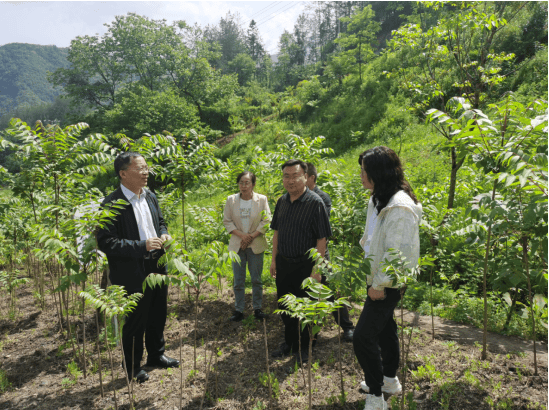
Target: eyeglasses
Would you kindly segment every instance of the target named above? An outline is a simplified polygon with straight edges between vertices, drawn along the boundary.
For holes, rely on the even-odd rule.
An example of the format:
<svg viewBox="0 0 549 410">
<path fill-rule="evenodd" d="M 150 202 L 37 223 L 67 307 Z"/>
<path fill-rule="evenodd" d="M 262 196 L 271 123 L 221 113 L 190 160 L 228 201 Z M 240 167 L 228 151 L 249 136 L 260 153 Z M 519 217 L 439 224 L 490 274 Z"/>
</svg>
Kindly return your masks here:
<svg viewBox="0 0 549 410">
<path fill-rule="evenodd" d="M 303 177 L 306 174 L 301 174 L 303 175 L 292 175 L 294 176 L 287 175 L 283 175 L 283 180 L 288 181 L 295 181 Z"/>
<path fill-rule="evenodd" d="M 241 186 L 246 186 L 251 185 L 251 182 L 249 181 L 240 181 L 238 184 Z"/>
<path fill-rule="evenodd" d="M 139 173 L 149 173 L 150 171 L 151 170 L 147 167 L 142 167 L 140 168 L 131 168 L 131 170 L 137 171 Z"/>
</svg>

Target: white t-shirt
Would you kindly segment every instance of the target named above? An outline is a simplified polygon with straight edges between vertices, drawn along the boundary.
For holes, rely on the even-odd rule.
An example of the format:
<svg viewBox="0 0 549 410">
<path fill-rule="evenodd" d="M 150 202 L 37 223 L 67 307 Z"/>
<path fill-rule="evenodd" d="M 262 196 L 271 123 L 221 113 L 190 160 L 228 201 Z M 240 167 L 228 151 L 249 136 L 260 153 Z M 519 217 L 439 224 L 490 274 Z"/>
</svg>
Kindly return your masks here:
<svg viewBox="0 0 549 410">
<path fill-rule="evenodd" d="M 249 229 L 250 227 L 252 202 L 251 198 L 250 200 L 246 200 L 240 199 L 240 216 L 242 224 L 243 229 L 243 233 L 248 234 Z"/>
<path fill-rule="evenodd" d="M 373 210 L 372 216 L 368 225 L 366 228 L 367 230 L 367 239 L 364 244 L 363 248 L 365 253 L 365 258 L 369 256 L 370 245 L 372 238 L 378 215 L 378 214 L 377 210 Z"/>
</svg>

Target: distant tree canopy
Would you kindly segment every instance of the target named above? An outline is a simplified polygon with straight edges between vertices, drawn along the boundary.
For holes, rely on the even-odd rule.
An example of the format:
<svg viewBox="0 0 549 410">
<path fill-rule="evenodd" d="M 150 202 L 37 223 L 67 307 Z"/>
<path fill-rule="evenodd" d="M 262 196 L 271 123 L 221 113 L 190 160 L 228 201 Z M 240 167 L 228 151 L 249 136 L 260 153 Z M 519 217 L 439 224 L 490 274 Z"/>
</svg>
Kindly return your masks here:
<svg viewBox="0 0 549 410">
<path fill-rule="evenodd" d="M 258 18 L 243 24 L 240 15 L 229 12 L 215 24 L 203 28 L 177 21 L 172 24 L 131 13 L 116 17 L 104 35 L 76 37 L 67 51 L 52 48 L 28 49 L 32 45 L 13 44 L 0 47 L 0 107 L 4 114 L 0 121 L 23 113 L 29 122 L 42 112 L 45 120 L 52 116 L 63 122 L 70 113 L 58 101 L 46 109 L 43 101 L 52 101 L 57 93 L 64 91 L 80 120 L 90 121 L 90 131 L 115 132 L 123 130 L 133 137 L 139 137 L 140 133 L 183 130 L 196 126 L 228 131 L 255 117 L 245 110 L 279 110 L 291 100 L 281 95 L 294 92 L 299 83 L 316 76 L 319 87 L 326 87 L 363 86 L 373 95 L 368 70 L 389 54 L 398 59 L 401 64 L 382 68 L 401 92 L 404 88 L 418 112 L 434 102 L 441 109 L 448 99 L 457 95 L 469 95 L 474 106 L 481 106 L 507 89 L 538 95 L 545 89 L 547 65 L 543 58 L 547 45 L 547 2 L 342 2 L 309 2 L 291 29 L 280 35 L 277 55 L 269 55 L 261 37 L 264 19 Z M 278 93 L 261 102 L 250 104 L 246 100 L 250 87 Z M 38 82 L 33 78 L 50 66 L 49 85 Z M 186 112 L 177 116 L 166 107 L 167 100 Z M 302 114 L 315 111 L 306 100 L 293 107 L 307 107 Z M 83 105 L 95 111 L 84 118 Z M 148 115 L 136 107 L 148 107 L 154 114 Z M 26 109 L 14 110 L 22 102 Z M 42 108 L 28 111 L 34 106 Z"/>
</svg>

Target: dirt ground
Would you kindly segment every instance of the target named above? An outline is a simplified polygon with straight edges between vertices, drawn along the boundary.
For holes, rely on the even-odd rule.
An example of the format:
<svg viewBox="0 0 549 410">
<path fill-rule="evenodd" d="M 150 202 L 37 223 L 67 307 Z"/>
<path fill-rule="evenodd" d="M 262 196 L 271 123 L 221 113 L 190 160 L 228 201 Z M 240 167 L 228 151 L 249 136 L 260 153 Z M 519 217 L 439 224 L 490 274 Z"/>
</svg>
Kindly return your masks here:
<svg viewBox="0 0 549 410">
<path fill-rule="evenodd" d="M 146 383 L 132 386 L 135 409 L 305 409 L 308 405 L 308 389 L 306 385 L 306 370 L 296 369 L 294 357 L 275 360 L 266 355 L 264 325 L 250 317 L 237 324 L 227 321 L 233 309 L 233 292 L 225 286 L 224 292 L 218 296 L 215 288 L 210 288 L 199 305 L 197 340 L 197 373 L 193 374 L 194 306 L 174 289 L 170 289 L 169 316 L 165 333 L 168 356 L 182 359 L 181 369 L 148 369 L 150 378 Z M 482 331 L 473 327 L 436 318 L 434 341 L 431 334 L 431 318 L 405 312 L 406 330 L 413 329 L 408 358 L 407 391 L 413 391 L 412 409 L 516 409 L 547 408 L 548 396 L 547 343 L 537 343 L 538 376 L 534 376 L 532 343 L 516 338 L 489 333 L 488 339 L 489 353 L 487 361 L 480 361 Z M 72 350 L 61 333 L 55 307 L 48 296 L 48 307 L 43 312 L 35 306 L 31 287 L 19 289 L 19 317 L 14 321 L 7 320 L 5 310 L 0 317 L 0 369 L 6 374 L 11 385 L 0 397 L 0 409 L 46 409 L 50 410 L 130 408 L 128 389 L 120 364 L 120 350 L 113 351 L 114 381 L 111 374 L 107 351 L 102 347 L 103 382 L 104 398 L 100 393 L 99 371 L 79 376 L 75 382 L 66 368 L 73 358 Z M 365 397 L 358 387 L 363 375 L 353 353 L 353 344 L 342 342 L 342 369 L 346 399 L 342 405 L 338 400 L 341 384 L 339 368 L 338 329 L 331 317 L 321 331 L 312 359 L 313 386 L 312 407 L 316 409 L 363 409 Z M 283 339 L 282 320 L 276 315 L 271 315 L 265 326 L 269 353 L 274 351 Z M 86 319 L 86 349 L 88 353 L 88 363 L 97 366 L 96 335 L 94 317 L 90 309 Z M 279 385 L 276 397 L 269 401 L 269 389 L 260 382 L 260 374 L 266 372 L 266 357 Z M 271 313 L 276 307 L 275 294 L 264 294 L 264 311 Z M 355 324 L 362 307 L 356 306 L 350 313 Z M 82 324 L 75 319 L 82 343 Z M 252 303 L 247 294 L 247 308 Z M 112 391 L 116 389 L 116 405 Z"/>
</svg>

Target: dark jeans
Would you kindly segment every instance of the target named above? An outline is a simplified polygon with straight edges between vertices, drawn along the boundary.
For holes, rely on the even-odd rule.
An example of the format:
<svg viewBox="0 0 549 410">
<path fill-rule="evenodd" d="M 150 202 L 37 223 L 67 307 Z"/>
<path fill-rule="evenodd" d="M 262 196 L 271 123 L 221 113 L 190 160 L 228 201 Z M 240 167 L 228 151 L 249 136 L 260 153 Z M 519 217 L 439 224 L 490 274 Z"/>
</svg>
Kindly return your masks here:
<svg viewBox="0 0 549 410">
<path fill-rule="evenodd" d="M 397 329 L 397 325 L 393 317 L 395 308 L 401 298 L 399 289 L 386 288 L 386 299 L 374 301 L 367 297 L 364 307 L 354 332 L 353 343 L 355 354 L 364 372 L 365 381 L 370 390 L 370 394 L 381 395 L 381 388 L 383 384 L 383 376 L 395 377 L 399 364 L 400 353 Z"/>
<path fill-rule="evenodd" d="M 307 293 L 301 288 L 302 281 L 311 275 L 312 270 L 314 263 L 310 258 L 299 262 L 292 262 L 284 258 L 280 255 L 276 256 L 276 267 L 277 273 L 276 277 L 277 295 L 278 300 L 287 294 L 292 294 L 298 297 L 308 297 Z M 292 348 L 292 352 L 298 352 L 299 348 L 299 337 L 301 333 L 301 346 L 302 350 L 307 350 L 309 342 L 309 331 L 307 327 L 300 333 L 299 320 L 283 313 L 281 317 L 285 326 L 285 343 Z M 286 307 L 279 302 L 279 309 L 286 309 Z"/>
<path fill-rule="evenodd" d="M 164 354 L 165 348 L 165 341 L 163 335 L 167 313 L 167 304 L 168 286 L 159 287 L 155 285 L 154 289 L 147 287 L 143 296 L 138 302 L 134 310 L 127 315 L 122 331 L 122 344 L 128 372 L 131 373 L 132 369 L 139 369 L 143 353 L 143 339 L 145 335 L 145 345 L 149 359 L 154 359 Z M 157 260 L 152 259 L 150 260 L 145 259 L 145 264 L 146 274 L 152 273 L 159 270 L 156 266 Z M 133 368 L 132 365 L 132 350 L 133 352 Z"/>
</svg>

